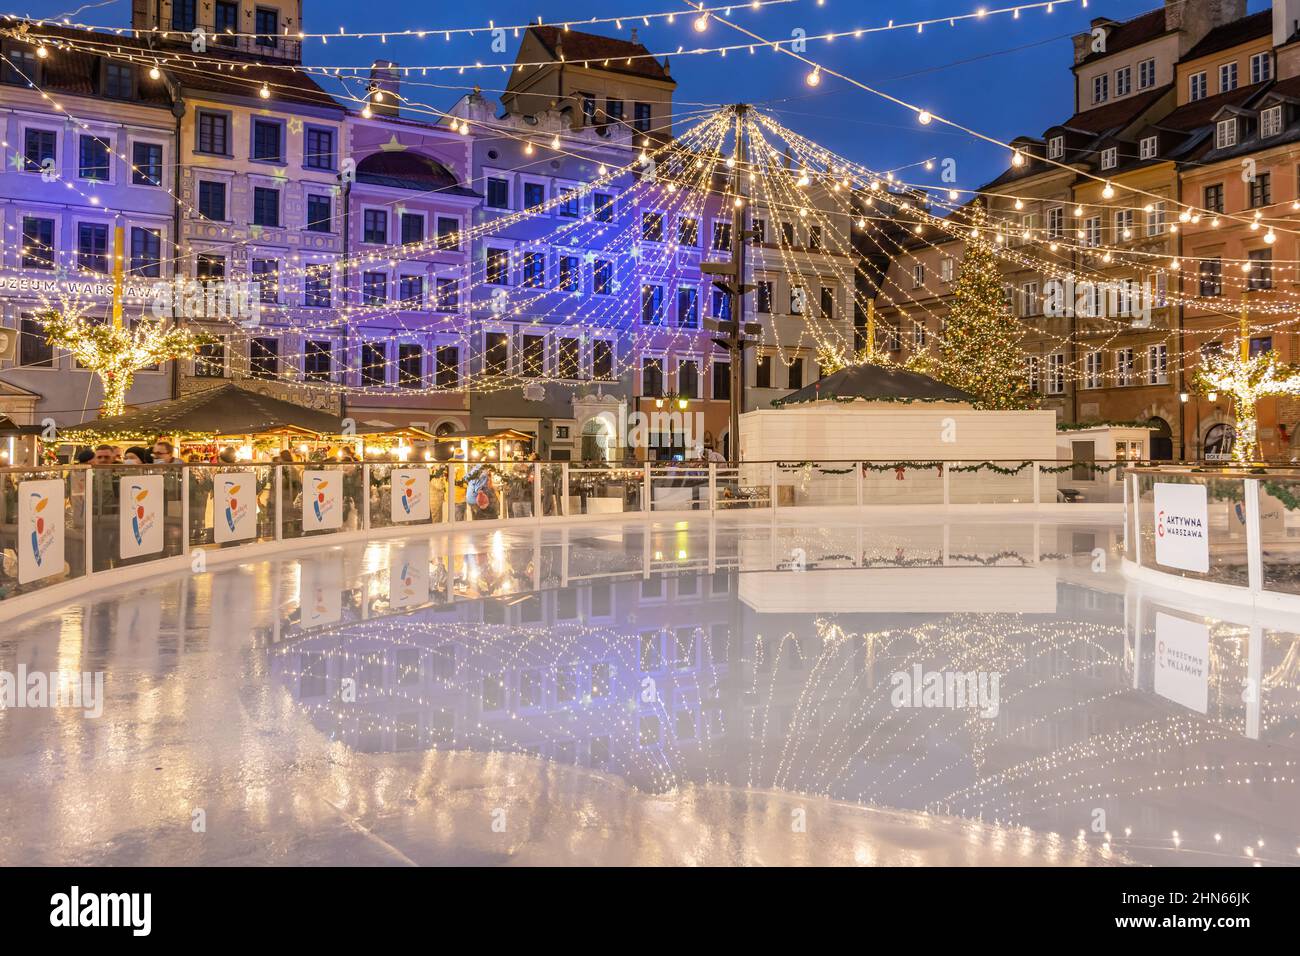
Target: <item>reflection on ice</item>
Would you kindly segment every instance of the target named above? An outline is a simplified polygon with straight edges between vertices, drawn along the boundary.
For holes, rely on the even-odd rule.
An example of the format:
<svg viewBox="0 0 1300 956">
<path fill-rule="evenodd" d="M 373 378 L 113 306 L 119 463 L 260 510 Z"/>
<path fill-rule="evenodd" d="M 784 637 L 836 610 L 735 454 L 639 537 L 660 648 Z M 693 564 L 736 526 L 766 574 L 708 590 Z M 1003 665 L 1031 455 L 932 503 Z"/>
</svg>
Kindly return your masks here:
<svg viewBox="0 0 1300 956">
<path fill-rule="evenodd" d="M 321 550 L 166 582 L 29 622 L 0 642 L 0 664 L 107 670 L 105 717 L 76 724 L 53 712 L 0 712 L 3 822 L 14 838 L 0 854 L 4 862 L 71 862 L 88 853 L 107 860 L 198 862 L 420 862 L 1219 863 L 1292 862 L 1297 846 L 1297 635 L 1269 620 L 1211 618 L 1141 592 L 1106 566 L 1118 554 L 1120 528 L 1107 524 L 937 522 L 832 529 L 689 522 L 427 537 Z M 996 675 L 997 707 L 897 706 L 894 674 Z M 201 839 L 186 829 L 195 806 L 215 822 Z"/>
</svg>

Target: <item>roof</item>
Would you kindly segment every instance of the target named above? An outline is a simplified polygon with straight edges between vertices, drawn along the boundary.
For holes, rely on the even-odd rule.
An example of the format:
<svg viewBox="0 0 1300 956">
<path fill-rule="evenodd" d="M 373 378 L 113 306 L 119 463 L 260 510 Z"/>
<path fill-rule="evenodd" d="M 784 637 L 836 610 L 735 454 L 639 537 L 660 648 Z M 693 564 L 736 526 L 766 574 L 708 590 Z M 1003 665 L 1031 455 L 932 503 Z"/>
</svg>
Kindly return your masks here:
<svg viewBox="0 0 1300 956">
<path fill-rule="evenodd" d="M 475 197 L 480 194 L 459 184 L 454 174 L 439 162 L 412 151 L 390 152 L 380 151 L 364 158 L 357 166 L 356 179 L 359 183 L 424 192 Z"/>
<path fill-rule="evenodd" d="M 66 430 L 69 433 L 135 435 L 147 438 L 178 433 L 225 435 L 259 434 L 288 428 L 320 434 L 337 435 L 343 432 L 342 420 L 336 416 L 231 384 L 227 384 L 156 404 L 122 415 L 90 421 Z"/>
<path fill-rule="evenodd" d="M 850 365 L 772 403 L 779 406 L 827 400 L 846 401 L 856 399 L 867 401 L 909 400 L 914 401 L 975 403 L 977 399 L 974 395 L 942 383 L 928 376 L 896 367 L 873 364 Z"/>
<path fill-rule="evenodd" d="M 1157 38 L 1168 33 L 1164 6 L 1112 26 L 1107 35 L 1105 50 L 1093 53 L 1082 59 L 1076 66 L 1109 56 Z"/>
<path fill-rule="evenodd" d="M 344 112 L 343 107 L 308 74 L 296 68 L 290 69 L 268 67 L 231 58 L 229 70 L 213 70 L 211 64 L 197 63 L 190 65 L 172 60 L 166 67 L 185 90 L 227 96 L 256 97 L 264 82 L 271 91 L 271 100 L 319 107 Z"/>
<path fill-rule="evenodd" d="M 1185 104 L 1152 125 L 1157 128 L 1182 132 L 1188 132 L 1207 124 L 1218 111 L 1226 106 L 1242 106 L 1270 85 L 1266 82 L 1250 85 Z"/>
<path fill-rule="evenodd" d="M 1104 105 L 1076 113 L 1058 126 L 1082 132 L 1097 134 L 1125 126 L 1172 89 L 1173 83 L 1110 102 Z"/>
<path fill-rule="evenodd" d="M 561 47 L 566 62 L 599 60 L 602 68 L 638 75 L 670 83 L 674 82 L 664 68 L 645 46 L 639 42 L 619 39 L 549 26 L 538 26 L 529 28 L 552 56 L 558 58 Z M 611 61 L 606 67 L 604 60 Z"/>
<path fill-rule="evenodd" d="M 143 40 L 126 36 L 112 36 L 14 17 L 5 17 L 0 25 L 13 29 L 20 29 L 25 25 L 31 37 L 51 40 L 53 46 L 61 40 L 74 41 L 82 45 L 91 44 L 96 52 L 55 47 L 56 54 L 41 60 L 42 87 L 82 96 L 97 96 L 100 87 L 99 62 L 113 52 L 134 56 L 149 47 Z M 171 99 L 164 83 L 149 81 L 142 70 L 134 102 L 150 106 L 170 107 Z M 126 63 L 125 58 L 110 58 L 119 63 Z"/>
<path fill-rule="evenodd" d="M 1213 54 L 1265 36 L 1272 38 L 1272 9 L 1266 9 L 1219 26 L 1211 30 L 1181 58 L 1182 62 Z"/>
</svg>

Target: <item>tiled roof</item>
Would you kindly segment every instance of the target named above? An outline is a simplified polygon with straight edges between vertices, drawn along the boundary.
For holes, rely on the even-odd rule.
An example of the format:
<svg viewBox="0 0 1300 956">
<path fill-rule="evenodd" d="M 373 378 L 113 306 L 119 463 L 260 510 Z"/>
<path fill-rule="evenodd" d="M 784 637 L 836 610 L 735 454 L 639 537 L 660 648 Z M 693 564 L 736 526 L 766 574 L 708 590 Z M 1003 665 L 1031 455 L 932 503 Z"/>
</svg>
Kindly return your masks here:
<svg viewBox="0 0 1300 956">
<path fill-rule="evenodd" d="M 1203 38 L 1182 58 L 1183 62 L 1212 54 L 1266 36 L 1270 36 L 1272 31 L 1272 9 L 1261 11 L 1220 26 L 1213 29 Z"/>
<path fill-rule="evenodd" d="M 552 56 L 558 56 L 557 50 L 562 47 L 565 61 L 599 61 L 596 65 L 615 71 L 634 74 L 665 81 L 673 82 L 664 68 L 643 44 L 635 42 L 549 26 L 534 26 L 529 29 L 537 37 Z M 610 61 L 608 67 L 603 66 L 605 59 Z"/>
<path fill-rule="evenodd" d="M 1097 134 L 1127 125 L 1168 92 L 1172 88 L 1171 84 L 1111 102 L 1107 104 L 1077 113 L 1059 125 L 1075 130 Z"/>
<path fill-rule="evenodd" d="M 266 83 L 272 94 L 271 101 L 295 103 L 343 111 L 343 107 L 308 74 L 295 69 L 274 68 L 232 60 L 228 70 L 213 70 L 210 64 L 199 63 L 193 66 L 185 62 L 167 64 L 164 68 L 172 73 L 185 90 L 225 96 L 257 97 L 262 84 Z"/>
<path fill-rule="evenodd" d="M 1111 28 L 1107 36 L 1105 52 L 1092 53 L 1080 62 L 1086 63 L 1127 49 L 1156 38 L 1167 33 L 1164 6 L 1118 24 Z"/>
<path fill-rule="evenodd" d="M 1153 125 L 1159 128 L 1186 132 L 1209 123 L 1214 114 L 1225 106 L 1242 106 L 1270 85 L 1266 81 L 1188 103 L 1176 109 Z"/>
<path fill-rule="evenodd" d="M 131 37 L 118 37 L 51 25 L 40 22 L 7 17 L 0 21 L 0 25 L 12 28 L 27 23 L 30 36 L 50 40 L 55 54 L 41 61 L 42 80 L 39 86 L 75 95 L 96 96 L 99 88 L 100 62 L 104 57 L 84 48 L 77 50 L 59 48 L 56 44 L 62 40 L 77 41 L 93 44 L 93 51 L 102 51 L 104 56 L 115 51 L 135 57 L 148 46 L 142 41 Z M 136 101 L 145 105 L 169 106 L 171 101 L 164 84 L 143 80 L 138 87 Z M 127 61 L 120 58 L 115 61 L 122 63 Z"/>
</svg>

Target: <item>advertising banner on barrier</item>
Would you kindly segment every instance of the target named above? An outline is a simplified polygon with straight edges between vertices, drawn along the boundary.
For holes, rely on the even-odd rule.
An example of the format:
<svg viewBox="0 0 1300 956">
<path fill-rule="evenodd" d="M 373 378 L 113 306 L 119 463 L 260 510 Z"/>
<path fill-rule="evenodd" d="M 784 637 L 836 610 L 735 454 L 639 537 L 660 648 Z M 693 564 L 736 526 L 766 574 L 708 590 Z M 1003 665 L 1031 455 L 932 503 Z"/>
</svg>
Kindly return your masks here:
<svg viewBox="0 0 1300 956">
<path fill-rule="evenodd" d="M 344 574 L 342 557 L 336 553 L 310 558 L 300 561 L 300 623 L 303 628 L 338 622 L 342 615 L 342 593 L 344 589 Z"/>
<path fill-rule="evenodd" d="M 430 550 L 428 542 L 416 542 L 402 547 L 390 567 L 390 605 L 395 608 L 420 605 L 429 601 L 430 583 Z"/>
<path fill-rule="evenodd" d="M 61 478 L 20 482 L 18 486 L 18 539 L 16 543 L 18 555 L 18 581 L 23 584 L 64 572 L 65 486 Z"/>
<path fill-rule="evenodd" d="M 1155 558 L 1158 565 L 1204 573 L 1209 571 L 1209 526 L 1206 485 L 1156 482 L 1154 487 L 1155 537 Z"/>
<path fill-rule="evenodd" d="M 1204 624 L 1157 612 L 1156 618 L 1156 650 L 1154 672 L 1154 690 L 1157 695 L 1202 714 L 1208 711 L 1208 692 L 1209 628 Z"/>
<path fill-rule="evenodd" d="M 430 471 L 426 468 L 412 468 L 408 469 L 393 469 L 390 474 L 391 496 L 391 515 L 394 522 L 428 521 L 430 517 Z"/>
<path fill-rule="evenodd" d="M 120 557 L 126 559 L 160 553 L 164 544 L 164 478 L 160 475 L 122 477 L 120 483 L 120 516 L 119 543 Z"/>
<path fill-rule="evenodd" d="M 217 544 L 254 538 L 257 533 L 257 519 L 258 511 L 256 479 L 252 472 L 218 473 L 213 478 L 213 517 L 214 539 Z"/>
<path fill-rule="evenodd" d="M 342 525 L 342 473 L 337 471 L 307 470 L 303 472 L 303 487 L 302 502 L 304 531 L 339 529 Z"/>
</svg>

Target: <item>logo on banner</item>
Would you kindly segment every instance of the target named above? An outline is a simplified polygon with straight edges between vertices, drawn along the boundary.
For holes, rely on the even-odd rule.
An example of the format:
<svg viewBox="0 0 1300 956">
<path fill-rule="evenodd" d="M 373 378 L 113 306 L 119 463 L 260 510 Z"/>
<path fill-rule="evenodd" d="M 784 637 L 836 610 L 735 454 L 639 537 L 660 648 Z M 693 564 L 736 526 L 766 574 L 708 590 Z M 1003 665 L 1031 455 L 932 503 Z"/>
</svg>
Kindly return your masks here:
<svg viewBox="0 0 1300 956">
<path fill-rule="evenodd" d="M 338 529 L 342 527 L 341 473 L 334 471 L 304 471 L 303 524 L 304 530 Z"/>
<path fill-rule="evenodd" d="M 391 473 L 391 491 L 393 499 L 391 507 L 393 521 L 424 521 L 430 518 L 429 485 L 429 470 L 422 468 L 414 469 L 394 469 Z"/>
<path fill-rule="evenodd" d="M 394 562 L 390 580 L 390 604 L 394 607 L 405 607 L 424 603 L 428 600 L 430 585 L 429 562 L 429 553 L 427 545 L 416 545 L 405 548 L 400 564 Z"/>
<path fill-rule="evenodd" d="M 1209 670 L 1209 628 L 1204 624 L 1157 612 L 1156 618 L 1156 648 L 1153 686 L 1156 693 L 1160 696 L 1202 714 L 1208 712 Z"/>
<path fill-rule="evenodd" d="M 214 538 L 219 543 L 254 537 L 256 530 L 256 483 L 253 473 L 225 473 L 218 477 L 216 484 L 217 494 L 214 504 Z"/>
<path fill-rule="evenodd" d="M 160 552 L 163 548 L 163 524 L 161 513 L 163 498 L 163 477 L 159 475 L 123 479 L 121 485 L 123 496 L 121 512 L 120 547 L 120 556 L 125 559 Z"/>
<path fill-rule="evenodd" d="M 1155 533 L 1155 558 L 1159 565 L 1204 573 L 1209 571 L 1208 510 L 1206 487 L 1202 485 L 1156 483 L 1154 487 Z"/>
<path fill-rule="evenodd" d="M 52 479 L 19 483 L 19 539 L 17 549 L 19 553 L 19 582 L 24 583 L 62 572 L 64 563 L 63 541 L 64 486 L 62 480 Z"/>
</svg>

